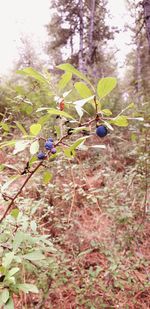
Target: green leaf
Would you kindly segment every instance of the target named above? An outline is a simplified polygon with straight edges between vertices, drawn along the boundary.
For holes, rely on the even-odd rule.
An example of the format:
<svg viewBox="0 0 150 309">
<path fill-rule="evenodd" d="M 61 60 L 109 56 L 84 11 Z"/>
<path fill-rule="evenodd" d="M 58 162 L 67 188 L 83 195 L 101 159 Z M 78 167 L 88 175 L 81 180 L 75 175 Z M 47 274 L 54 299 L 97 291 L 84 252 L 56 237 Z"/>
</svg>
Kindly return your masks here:
<svg viewBox="0 0 150 309">
<path fill-rule="evenodd" d="M 137 135 L 134 133 L 132 133 L 131 136 L 131 141 L 134 142 L 137 140 Z"/>
<path fill-rule="evenodd" d="M 85 105 L 84 104 L 88 102 L 94 98 L 94 94 L 93 96 L 91 96 L 87 98 L 75 101 L 76 102 L 73 102 L 74 105 L 81 106 L 81 107 Z"/>
<path fill-rule="evenodd" d="M 6 274 L 6 268 L 2 266 L 0 266 L 0 273 L 4 275 Z"/>
<path fill-rule="evenodd" d="M 32 261 L 37 261 L 45 259 L 45 256 L 40 252 L 42 251 L 33 251 L 23 256 L 25 260 L 26 259 Z"/>
<path fill-rule="evenodd" d="M 43 180 L 44 184 L 48 184 L 51 180 L 52 179 L 52 175 L 49 171 L 45 171 L 43 176 Z"/>
<path fill-rule="evenodd" d="M 36 141 L 35 141 L 31 144 L 30 149 L 30 153 L 33 155 L 37 153 L 39 149 L 39 144 L 38 140 Z"/>
<path fill-rule="evenodd" d="M 81 119 L 84 113 L 84 109 L 80 106 L 75 106 L 76 111 L 80 118 Z"/>
<path fill-rule="evenodd" d="M 17 121 L 15 122 L 17 126 L 23 134 L 24 135 L 28 135 L 28 134 L 22 125 L 22 124 Z"/>
<path fill-rule="evenodd" d="M 63 151 L 65 155 L 69 158 L 71 158 L 75 156 L 75 151 L 71 151 L 70 148 L 64 148 Z"/>
<path fill-rule="evenodd" d="M 4 170 L 6 165 L 2 164 L 0 164 L 0 172 Z"/>
<path fill-rule="evenodd" d="M 79 94 L 82 98 L 86 98 L 92 96 L 92 92 L 85 83 L 81 82 L 76 82 L 74 85 L 75 88 Z"/>
<path fill-rule="evenodd" d="M 35 285 L 31 284 L 23 283 L 25 284 L 19 284 L 16 286 L 17 288 L 25 293 L 29 293 L 30 292 L 35 293 L 39 293 L 38 289 Z"/>
<path fill-rule="evenodd" d="M 10 213 L 11 216 L 16 219 L 18 217 L 19 213 L 19 209 L 18 208 L 14 208 L 16 209 L 13 209 Z"/>
<path fill-rule="evenodd" d="M 93 96 L 80 100 L 78 100 L 73 103 L 75 106 L 75 108 L 80 118 L 83 116 L 84 111 L 82 107 L 83 106 L 89 101 L 94 98 L 94 94 Z"/>
<path fill-rule="evenodd" d="M 97 91 L 98 95 L 101 99 L 108 95 L 116 86 L 117 84 L 117 82 L 116 78 L 111 77 L 107 77 L 105 78 L 101 78 L 98 83 L 97 87 Z"/>
<path fill-rule="evenodd" d="M 24 240 L 24 233 L 20 231 L 17 231 L 14 238 L 13 245 L 13 251 L 16 251 Z"/>
<path fill-rule="evenodd" d="M 30 168 L 37 160 L 37 156 L 33 156 L 30 160 L 29 163 Z"/>
<path fill-rule="evenodd" d="M 20 270 L 19 267 L 15 267 L 13 268 L 7 272 L 6 277 L 6 278 L 11 277 L 15 274 Z"/>
<path fill-rule="evenodd" d="M 30 115 L 33 111 L 33 107 L 31 106 L 27 106 L 25 109 L 25 113 L 28 115 Z"/>
<path fill-rule="evenodd" d="M 2 303 L 4 304 L 8 301 L 9 297 L 9 290 L 5 288 L 2 292 L 0 296 L 1 298 Z"/>
<path fill-rule="evenodd" d="M 107 128 L 108 126 L 108 130 L 109 128 L 112 132 L 114 129 L 108 121 L 104 121 L 103 119 L 103 121 L 106 126 Z"/>
<path fill-rule="evenodd" d="M 80 139 L 76 140 L 74 144 L 69 147 L 70 152 L 72 152 L 74 150 L 88 138 L 87 135 L 86 137 L 78 138 Z"/>
<path fill-rule="evenodd" d="M 128 108 L 132 108 L 131 109 L 135 107 L 135 104 L 133 102 L 129 104 L 128 107 Z"/>
<path fill-rule="evenodd" d="M 63 98 L 66 98 L 72 91 L 72 89 L 63 93 Z"/>
<path fill-rule="evenodd" d="M 84 80 L 91 85 L 90 81 L 89 81 L 85 75 L 73 67 L 71 64 L 67 63 L 65 64 L 61 64 L 55 67 L 61 70 L 63 70 L 67 72 L 69 72 L 75 75 Z"/>
<path fill-rule="evenodd" d="M 77 133 L 81 131 L 83 131 L 83 130 L 88 132 L 89 130 L 89 128 L 85 127 L 75 127 L 77 128 L 73 128 L 72 131 L 73 133 Z"/>
<path fill-rule="evenodd" d="M 49 107 L 43 107 L 39 108 L 35 111 L 38 112 L 44 111 L 49 109 Z"/>
<path fill-rule="evenodd" d="M 72 116 L 67 113 L 66 112 L 57 110 L 58 109 L 50 108 L 52 109 L 48 109 L 48 114 L 54 115 L 58 115 L 62 116 L 66 118 L 69 118 L 74 119 Z"/>
<path fill-rule="evenodd" d="M 28 68 L 25 68 L 21 70 L 16 71 L 16 73 L 23 75 L 25 75 L 33 78 L 42 83 L 50 85 L 49 84 L 49 83 L 47 79 L 40 73 L 34 69 L 30 67 L 26 67 Z"/>
<path fill-rule="evenodd" d="M 10 253 L 6 253 L 2 260 L 2 266 L 6 268 L 8 268 L 14 258 L 14 252 L 8 252 Z"/>
<path fill-rule="evenodd" d="M 60 137 L 61 135 L 61 130 L 59 126 L 54 126 L 55 134 L 56 132 L 57 137 Z"/>
<path fill-rule="evenodd" d="M 47 115 L 47 114 L 39 118 L 38 123 L 41 124 L 42 127 L 47 121 L 48 123 L 48 121 L 51 116 L 52 115 Z"/>
<path fill-rule="evenodd" d="M 4 305 L 4 309 L 15 309 L 14 304 L 12 297 L 10 297 L 7 303 Z"/>
<path fill-rule="evenodd" d="M 2 128 L 3 128 L 4 131 L 9 132 L 9 127 L 7 123 L 3 122 L 0 123 Z"/>
<path fill-rule="evenodd" d="M 11 140 L 13 141 L 4 142 L 0 143 L 0 148 L 11 146 L 14 146 L 16 142 L 17 141 Z"/>
<path fill-rule="evenodd" d="M 41 130 L 41 124 L 37 123 L 38 124 L 34 124 L 30 126 L 30 131 L 31 135 L 35 135 L 34 136 L 38 135 Z"/>
<path fill-rule="evenodd" d="M 108 116 L 112 115 L 112 112 L 108 109 L 103 109 L 102 112 L 104 115 Z"/>
<path fill-rule="evenodd" d="M 72 73 L 68 72 L 67 72 L 62 75 L 60 80 L 58 86 L 60 90 L 64 89 L 71 79 L 72 77 Z"/>
<path fill-rule="evenodd" d="M 14 155 L 22 151 L 29 145 L 29 141 L 22 140 L 20 141 L 16 141 L 15 144 L 15 148 L 13 152 Z"/>
<path fill-rule="evenodd" d="M 111 122 L 117 126 L 121 127 L 125 127 L 128 126 L 128 121 L 126 116 L 119 115 L 121 116 L 118 116 L 111 121 Z"/>
</svg>

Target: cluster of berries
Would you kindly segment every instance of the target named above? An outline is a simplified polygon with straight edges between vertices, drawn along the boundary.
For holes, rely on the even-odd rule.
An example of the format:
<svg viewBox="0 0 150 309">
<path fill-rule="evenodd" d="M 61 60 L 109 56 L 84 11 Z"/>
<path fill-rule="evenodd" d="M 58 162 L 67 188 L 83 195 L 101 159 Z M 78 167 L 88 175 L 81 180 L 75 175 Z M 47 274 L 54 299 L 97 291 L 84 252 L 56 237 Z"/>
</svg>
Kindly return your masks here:
<svg viewBox="0 0 150 309">
<path fill-rule="evenodd" d="M 54 139 L 50 138 L 45 142 L 45 146 L 44 144 L 46 150 L 52 151 L 50 152 L 53 154 L 57 153 L 56 152 L 56 148 L 54 147 L 53 140 Z M 42 160 L 46 158 L 47 157 L 47 153 L 46 155 L 45 153 L 41 151 L 42 152 L 39 152 L 37 156 L 39 160 Z"/>
<path fill-rule="evenodd" d="M 46 150 L 50 151 L 53 154 L 57 153 L 56 152 L 56 148 L 54 147 L 53 140 L 54 139 L 50 138 L 45 142 L 45 146 L 44 144 Z M 103 125 L 101 125 L 97 127 L 96 129 L 96 133 L 100 138 L 101 136 L 101 138 L 106 136 L 108 132 L 107 127 Z M 42 160 L 46 158 L 47 157 L 47 153 L 46 155 L 45 153 L 41 151 L 42 152 L 39 152 L 37 156 L 39 160 Z"/>
</svg>

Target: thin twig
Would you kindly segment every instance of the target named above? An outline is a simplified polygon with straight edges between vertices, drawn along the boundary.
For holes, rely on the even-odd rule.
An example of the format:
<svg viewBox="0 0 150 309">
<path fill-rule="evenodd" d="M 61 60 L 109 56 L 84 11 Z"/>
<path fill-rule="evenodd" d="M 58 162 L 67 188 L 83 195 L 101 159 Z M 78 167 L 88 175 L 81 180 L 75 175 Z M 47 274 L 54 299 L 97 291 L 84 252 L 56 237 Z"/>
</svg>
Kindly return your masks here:
<svg viewBox="0 0 150 309">
<path fill-rule="evenodd" d="M 76 191 L 76 185 L 74 175 L 72 168 L 71 166 L 71 174 L 73 182 L 73 187 L 74 185 L 73 190 L 73 196 L 72 200 L 71 205 L 68 216 L 68 222 L 69 224 L 70 220 L 73 208 L 75 203 Z M 70 161 L 69 162 L 70 164 Z"/>
<path fill-rule="evenodd" d="M 23 184 L 20 188 L 19 190 L 11 200 L 11 201 L 6 209 L 4 213 L 0 219 L 0 224 L 6 216 L 9 211 L 13 205 L 15 201 L 22 191 L 25 186 L 29 180 L 33 175 L 39 168 L 43 163 L 44 162 L 41 162 L 36 165 L 36 166 L 31 172 L 26 179 Z"/>
</svg>

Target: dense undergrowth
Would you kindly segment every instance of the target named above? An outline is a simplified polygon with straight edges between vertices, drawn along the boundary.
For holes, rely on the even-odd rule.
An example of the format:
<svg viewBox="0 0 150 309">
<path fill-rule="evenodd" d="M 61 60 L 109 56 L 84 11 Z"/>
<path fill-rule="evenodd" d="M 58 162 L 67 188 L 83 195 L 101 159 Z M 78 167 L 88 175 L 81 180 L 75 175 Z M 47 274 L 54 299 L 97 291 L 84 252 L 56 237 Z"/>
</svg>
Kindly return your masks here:
<svg viewBox="0 0 150 309">
<path fill-rule="evenodd" d="M 116 87 L 116 78 L 103 78 L 99 80 L 96 87 L 80 72 L 68 64 L 63 64 L 59 68 L 65 72 L 56 86 L 52 85 L 50 79 L 30 68 L 22 70 L 21 74 L 26 75 L 33 79 L 39 82 L 37 91 L 32 89 L 32 95 L 27 91 L 14 98 L 15 104 L 11 112 L 11 104 L 1 120 L 0 181 L 1 186 L 0 207 L 1 214 L 0 219 L 0 306 L 5 309 L 22 308 L 76 309 L 127 308 L 144 309 L 150 307 L 150 279 L 149 275 L 150 269 L 149 260 L 150 256 L 149 239 L 150 232 L 149 219 L 149 151 L 149 125 L 148 115 L 144 110 L 139 112 L 134 103 L 127 104 L 114 116 L 105 97 Z M 45 143 L 48 138 L 52 138 L 56 153 L 52 153 L 51 149 L 45 149 Z M 71 83 L 71 89 L 64 93 L 64 89 L 74 75 L 81 81 Z M 44 151 L 43 161 L 38 154 L 40 150 Z M 103 130 L 96 133 L 101 124 Z M 43 106 L 45 96 L 47 105 Z M 42 87 L 44 87 L 45 94 L 43 97 Z"/>
<path fill-rule="evenodd" d="M 148 246 L 149 232 L 148 209 L 145 214 L 145 200 L 146 188 L 144 184 L 145 178 L 139 167 L 138 157 L 133 151 L 136 147 L 136 142 L 132 142 L 128 133 L 124 134 L 120 133 L 118 137 L 114 134 L 105 138 L 103 144 L 107 148 L 99 150 L 78 150 L 76 158 L 58 160 L 54 161 L 50 169 L 54 177 L 48 185 L 41 184 L 41 172 L 37 173 L 35 178 L 31 180 L 17 202 L 19 209 L 23 209 L 23 220 L 19 218 L 16 226 L 16 219 L 11 219 L 12 235 L 21 229 L 32 237 L 31 243 L 35 241 L 35 247 L 40 245 L 47 258 L 40 261 L 33 258 L 29 261 L 25 259 L 22 263 L 22 280 L 36 283 L 40 291 L 39 295 L 34 294 L 25 296 L 21 294 L 15 298 L 16 308 L 125 308 L 148 308 L 150 304 L 149 293 L 149 250 Z M 6 170 L 1 175 L 1 183 L 13 173 L 8 165 L 13 163 L 14 167 L 18 168 L 18 161 L 9 154 L 2 152 L 0 156 L 5 158 Z M 47 241 L 51 244 L 44 242 L 48 250 L 44 250 L 42 235 L 48 235 Z M 21 253 L 25 253 L 30 244 L 26 240 Z M 20 180 L 13 185 L 12 190 L 17 189 L 20 184 Z M 20 161 L 25 159 L 22 155 L 18 155 Z M 4 245 L 7 247 L 7 240 Z M 95 142 L 99 139 L 95 137 Z"/>
</svg>

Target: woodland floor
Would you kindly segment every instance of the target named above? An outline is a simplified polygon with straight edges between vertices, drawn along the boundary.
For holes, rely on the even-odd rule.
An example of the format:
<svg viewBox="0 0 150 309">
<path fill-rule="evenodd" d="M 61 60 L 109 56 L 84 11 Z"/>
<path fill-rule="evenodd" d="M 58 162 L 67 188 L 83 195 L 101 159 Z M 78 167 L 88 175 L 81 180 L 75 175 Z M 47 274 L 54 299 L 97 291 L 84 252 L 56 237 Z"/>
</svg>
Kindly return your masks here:
<svg viewBox="0 0 150 309">
<path fill-rule="evenodd" d="M 149 195 L 145 190 L 145 180 L 138 169 L 138 160 L 133 150 L 135 145 L 127 135 L 120 138 L 114 137 L 113 139 L 108 136 L 101 143 L 107 145 L 105 149 L 91 148 L 87 151 L 78 151 L 75 159 L 67 160 L 62 158 L 53 163 L 52 171 L 53 177 L 51 183 L 46 186 L 42 184 L 40 172 L 35 175 L 21 195 L 22 202 L 29 207 L 35 203 L 40 203 L 36 215 L 40 233 L 49 233 L 55 246 L 61 254 L 55 257 L 59 270 L 54 278 L 50 278 L 48 291 L 44 299 L 36 295 L 29 295 L 25 297 L 15 297 L 16 309 L 26 308 L 65 309 L 99 309 L 103 308 L 138 309 L 150 309 L 150 225 L 148 212 L 143 216 L 146 205 L 145 194 Z M 19 169 L 23 167 L 25 160 L 19 153 L 17 160 L 12 154 L 1 151 L 1 163 L 9 165 L 0 174 L 0 182 L 4 183 L 15 171 L 10 168 L 10 164 Z M 11 187 L 12 192 L 20 186 L 21 180 Z M 96 137 L 92 144 L 98 144 L 100 140 Z M 42 282 L 44 286 L 44 273 Z"/>
</svg>

